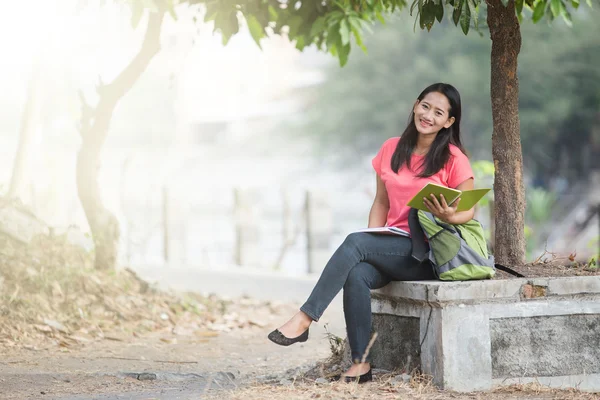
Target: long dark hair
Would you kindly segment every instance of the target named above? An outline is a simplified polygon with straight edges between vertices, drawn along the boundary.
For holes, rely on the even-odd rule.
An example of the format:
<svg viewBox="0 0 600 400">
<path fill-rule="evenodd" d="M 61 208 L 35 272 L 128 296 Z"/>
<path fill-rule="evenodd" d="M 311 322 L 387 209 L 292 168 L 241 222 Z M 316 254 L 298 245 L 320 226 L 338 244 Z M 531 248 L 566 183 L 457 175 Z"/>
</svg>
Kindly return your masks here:
<svg viewBox="0 0 600 400">
<path fill-rule="evenodd" d="M 436 83 L 424 89 L 418 98 L 419 102 L 429 93 L 436 92 L 443 94 L 448 100 L 450 105 L 449 118 L 454 116 L 455 122 L 448 128 L 443 128 L 439 131 L 430 148 L 423 162 L 424 168 L 418 177 L 428 177 L 433 175 L 443 168 L 448 161 L 450 156 L 450 150 L 449 143 L 457 146 L 462 152 L 466 154 L 460 139 L 461 103 L 460 95 L 456 88 L 449 84 L 441 83 Z M 405 163 L 407 168 L 411 169 L 410 163 L 412 154 L 417 144 L 419 135 L 414 119 L 414 107 L 409 116 L 409 122 L 398 143 L 391 160 L 391 168 L 396 174 Z"/>
</svg>

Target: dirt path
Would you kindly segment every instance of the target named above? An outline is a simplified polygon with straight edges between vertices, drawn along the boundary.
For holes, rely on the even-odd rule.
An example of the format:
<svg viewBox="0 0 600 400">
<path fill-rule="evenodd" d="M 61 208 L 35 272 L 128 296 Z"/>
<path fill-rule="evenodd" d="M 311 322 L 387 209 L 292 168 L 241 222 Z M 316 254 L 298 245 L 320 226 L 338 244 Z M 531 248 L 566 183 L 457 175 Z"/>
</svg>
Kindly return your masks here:
<svg viewBox="0 0 600 400">
<path fill-rule="evenodd" d="M 147 399 L 151 398 L 170 399 L 200 398 L 205 393 L 233 387 L 259 379 L 272 378 L 290 369 L 313 363 L 329 355 L 329 344 L 323 324 L 328 323 L 328 315 L 324 316 L 321 323 L 312 325 L 310 342 L 285 348 L 274 345 L 266 339 L 266 334 L 294 312 L 298 305 L 279 305 L 275 314 L 266 309 L 261 317 L 265 325 L 227 332 L 189 335 L 174 335 L 169 332 L 156 332 L 141 338 L 123 337 L 119 340 L 103 340 L 89 343 L 76 348 L 62 348 L 57 346 L 36 350 L 24 348 L 0 348 L 0 399 Z M 343 326 L 339 315 L 335 316 L 338 334 Z"/>
</svg>

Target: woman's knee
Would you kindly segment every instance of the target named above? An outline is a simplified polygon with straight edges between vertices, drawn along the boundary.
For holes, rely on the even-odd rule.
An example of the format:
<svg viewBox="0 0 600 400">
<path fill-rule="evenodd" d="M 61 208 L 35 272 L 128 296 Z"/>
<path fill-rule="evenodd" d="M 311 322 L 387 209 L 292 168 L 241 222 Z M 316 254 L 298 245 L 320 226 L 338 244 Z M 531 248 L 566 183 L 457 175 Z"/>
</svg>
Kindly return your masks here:
<svg viewBox="0 0 600 400">
<path fill-rule="evenodd" d="M 361 248 L 364 243 L 367 234 L 360 232 L 353 232 L 348 235 L 342 244 L 342 247 L 348 249 L 348 250 L 352 250 Z"/>
</svg>

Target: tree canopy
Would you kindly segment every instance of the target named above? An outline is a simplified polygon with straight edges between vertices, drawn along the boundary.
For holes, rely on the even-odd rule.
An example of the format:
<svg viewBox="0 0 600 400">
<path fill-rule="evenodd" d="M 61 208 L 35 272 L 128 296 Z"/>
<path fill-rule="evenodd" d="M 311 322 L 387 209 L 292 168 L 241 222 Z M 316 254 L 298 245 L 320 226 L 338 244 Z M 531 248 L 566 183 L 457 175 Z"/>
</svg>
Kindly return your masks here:
<svg viewBox="0 0 600 400">
<path fill-rule="evenodd" d="M 205 22 L 213 21 L 215 30 L 220 31 L 224 44 L 240 30 L 240 22 L 245 20 L 247 28 L 259 47 L 261 39 L 269 34 L 285 34 L 300 50 L 312 45 L 337 57 L 343 66 L 347 63 L 353 41 L 365 51 L 362 35 L 375 21 L 385 22 L 385 17 L 407 7 L 421 29 L 431 30 L 436 21 L 442 22 L 447 11 L 448 18 L 466 34 L 473 28 L 479 31 L 479 14 L 485 12 L 488 32 L 492 41 L 490 63 L 491 76 L 490 93 L 493 123 L 492 154 L 497 173 L 494 182 L 496 197 L 496 215 L 501 217 L 496 226 L 496 256 L 499 263 L 518 264 L 525 262 L 524 214 L 525 210 L 525 192 L 522 173 L 523 166 L 519 114 L 519 84 L 517 67 L 522 41 L 520 21 L 527 18 L 537 22 L 545 18 L 551 21 L 559 16 L 568 24 L 572 23 L 571 10 L 579 8 L 579 0 L 422 0 L 414 0 L 410 5 L 404 0 L 360 0 L 314 1 L 300 0 L 291 2 L 287 0 L 181 0 L 126 0 L 132 5 L 134 26 L 139 20 L 145 8 L 153 9 L 161 15 L 168 11 L 175 17 L 174 6 L 178 4 L 201 5 L 199 12 Z M 482 4 L 487 5 L 484 12 L 480 9 Z M 586 0 L 591 8 L 593 0 Z"/>
<path fill-rule="evenodd" d="M 419 92 L 428 84 L 437 81 L 448 81 L 460 90 L 463 102 L 463 134 L 467 148 L 475 158 L 491 159 L 491 141 L 492 125 L 490 95 L 490 41 L 477 35 L 460 38 L 462 34 L 447 23 L 443 23 L 429 33 L 417 32 L 413 35 L 407 16 L 393 18 L 386 26 L 377 27 L 365 42 L 369 49 L 369 55 L 355 54 L 352 61 L 343 69 L 330 66 L 327 80 L 315 93 L 315 101 L 309 111 L 308 125 L 300 127 L 300 131 L 313 135 L 322 143 L 355 152 L 372 153 L 387 137 L 399 135 L 405 127 L 411 106 Z M 562 23 L 535 27 L 530 24 L 523 26 L 523 51 L 519 61 L 521 134 L 526 166 L 532 174 L 551 175 L 564 146 L 570 146 L 573 162 L 581 161 L 580 153 L 595 142 L 591 134 L 600 110 L 600 76 L 596 67 L 600 62 L 600 27 L 595 22 L 600 15 L 598 9 L 574 15 L 575 24 L 571 29 Z M 569 171 L 582 173 L 582 165 L 571 165 Z"/>
</svg>

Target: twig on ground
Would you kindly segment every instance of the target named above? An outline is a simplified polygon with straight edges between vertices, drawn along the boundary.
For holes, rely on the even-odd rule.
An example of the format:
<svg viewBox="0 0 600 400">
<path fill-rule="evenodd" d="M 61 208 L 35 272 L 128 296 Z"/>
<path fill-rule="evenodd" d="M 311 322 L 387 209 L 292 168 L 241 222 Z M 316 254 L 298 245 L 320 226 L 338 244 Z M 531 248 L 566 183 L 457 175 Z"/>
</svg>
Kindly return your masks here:
<svg viewBox="0 0 600 400">
<path fill-rule="evenodd" d="M 115 359 L 120 360 L 141 361 L 153 362 L 162 363 L 185 364 L 196 364 L 199 362 L 195 361 L 184 361 L 162 360 L 153 360 L 134 358 L 123 357 L 107 356 L 100 356 L 102 357 L 92 358 L 84 358 L 89 360 L 98 359 Z"/>
</svg>

